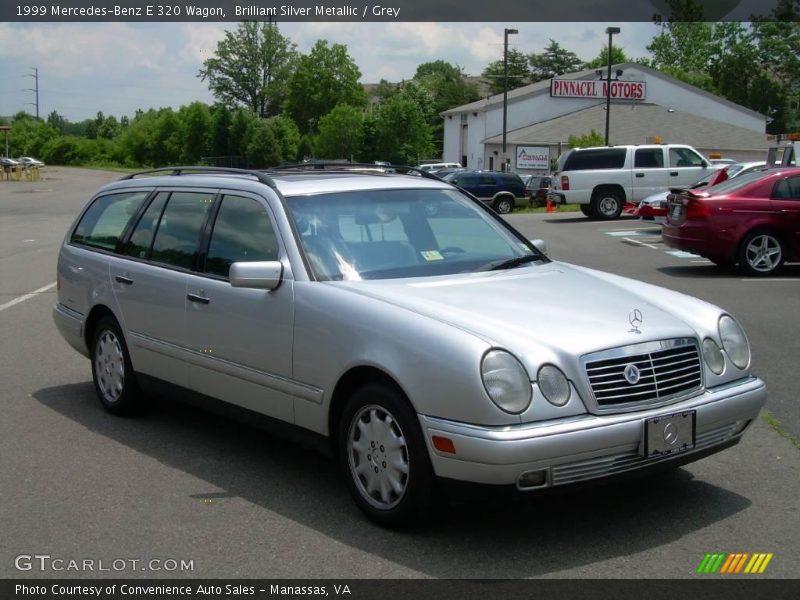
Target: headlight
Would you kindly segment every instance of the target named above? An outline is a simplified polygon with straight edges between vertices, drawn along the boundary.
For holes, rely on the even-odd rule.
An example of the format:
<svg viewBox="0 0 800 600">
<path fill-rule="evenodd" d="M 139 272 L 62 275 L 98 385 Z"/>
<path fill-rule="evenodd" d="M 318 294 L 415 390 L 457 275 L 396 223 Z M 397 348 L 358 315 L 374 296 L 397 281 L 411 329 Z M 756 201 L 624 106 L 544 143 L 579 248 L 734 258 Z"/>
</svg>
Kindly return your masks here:
<svg viewBox="0 0 800 600">
<path fill-rule="evenodd" d="M 561 370 L 552 365 L 543 365 L 538 372 L 537 379 L 539 388 L 547 401 L 556 406 L 563 406 L 569 401 L 570 395 L 570 388 L 568 380 Z"/>
<path fill-rule="evenodd" d="M 530 406 L 532 390 L 529 377 L 524 367 L 514 356 L 504 350 L 491 350 L 484 356 L 481 367 L 481 376 L 487 393 L 491 399 L 498 407 L 507 412 L 517 414 L 522 412 Z"/>
<path fill-rule="evenodd" d="M 724 357 L 720 348 L 712 339 L 706 338 L 703 342 L 703 355 L 706 363 L 712 372 L 718 375 L 722 374 L 725 365 L 724 361 Z"/>
<path fill-rule="evenodd" d="M 745 369 L 749 364 L 751 355 L 749 345 L 745 333 L 737 322 L 731 317 L 727 315 L 723 315 L 719 320 L 719 332 L 723 347 L 734 365 L 740 369 Z"/>
</svg>

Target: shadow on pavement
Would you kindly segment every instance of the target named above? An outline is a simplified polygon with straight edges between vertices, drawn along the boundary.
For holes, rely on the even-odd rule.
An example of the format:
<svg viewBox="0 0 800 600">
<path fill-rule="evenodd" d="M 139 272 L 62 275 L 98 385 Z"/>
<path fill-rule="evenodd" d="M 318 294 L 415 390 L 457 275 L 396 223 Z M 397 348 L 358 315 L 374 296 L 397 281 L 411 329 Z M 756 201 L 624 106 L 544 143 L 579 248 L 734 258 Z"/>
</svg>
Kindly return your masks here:
<svg viewBox="0 0 800 600">
<path fill-rule="evenodd" d="M 784 265 L 782 269 L 772 276 L 748 276 L 737 268 L 733 267 L 722 267 L 712 264 L 688 264 L 686 265 L 678 265 L 659 267 L 656 269 L 666 275 L 675 277 L 698 278 L 733 279 L 748 279 L 768 281 L 771 279 L 796 279 L 800 280 L 800 264 L 792 264 Z"/>
<path fill-rule="evenodd" d="M 409 532 L 392 532 L 373 525 L 360 514 L 340 481 L 333 461 L 306 447 L 270 435 L 261 430 L 171 400 L 157 399 L 155 408 L 145 417 L 124 419 L 107 414 L 96 399 L 91 382 L 40 389 L 32 395 L 37 401 L 84 427 L 174 469 L 203 480 L 225 492 L 212 494 L 216 498 L 237 497 L 279 514 L 332 539 L 434 577 L 455 578 L 514 578 L 533 577 L 636 553 L 669 543 L 746 509 L 752 503 L 747 498 L 694 478 L 688 471 L 680 469 L 611 485 L 583 489 L 579 492 L 494 498 L 482 502 L 468 501 L 440 508 L 428 525 Z"/>
</svg>

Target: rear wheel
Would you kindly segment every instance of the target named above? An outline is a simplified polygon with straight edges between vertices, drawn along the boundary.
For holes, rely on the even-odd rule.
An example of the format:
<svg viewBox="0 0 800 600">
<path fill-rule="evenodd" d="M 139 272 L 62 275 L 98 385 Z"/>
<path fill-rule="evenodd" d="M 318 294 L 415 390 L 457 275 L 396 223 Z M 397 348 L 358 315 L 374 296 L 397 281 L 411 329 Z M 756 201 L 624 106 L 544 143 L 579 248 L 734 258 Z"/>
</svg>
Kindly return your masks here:
<svg viewBox="0 0 800 600">
<path fill-rule="evenodd" d="M 514 207 L 514 200 L 507 196 L 501 196 L 495 200 L 494 204 L 494 208 L 498 214 L 508 214 L 512 212 Z"/>
<path fill-rule="evenodd" d="M 93 379 L 96 392 L 101 403 L 110 413 L 121 415 L 138 413 L 144 408 L 142 396 L 136 382 L 127 347 L 117 321 L 112 317 L 103 317 L 97 324 L 92 339 L 92 349 L 91 358 Z"/>
<path fill-rule="evenodd" d="M 423 436 L 415 413 L 404 396 L 395 388 L 385 383 L 375 382 L 366 384 L 353 393 L 345 407 L 338 428 L 338 454 L 341 468 L 351 494 L 359 508 L 372 520 L 382 525 L 397 526 L 408 524 L 414 519 L 424 517 L 433 499 L 434 477 Z"/>
<path fill-rule="evenodd" d="M 595 218 L 603 220 L 611 220 L 619 218 L 623 208 L 624 202 L 619 191 L 609 188 L 604 188 L 594 192 L 591 202 L 592 213 Z"/>
<path fill-rule="evenodd" d="M 751 275 L 770 275 L 776 272 L 782 265 L 785 260 L 785 250 L 782 240 L 773 231 L 754 231 L 747 235 L 742 242 L 739 249 L 739 263 L 742 270 Z"/>
</svg>

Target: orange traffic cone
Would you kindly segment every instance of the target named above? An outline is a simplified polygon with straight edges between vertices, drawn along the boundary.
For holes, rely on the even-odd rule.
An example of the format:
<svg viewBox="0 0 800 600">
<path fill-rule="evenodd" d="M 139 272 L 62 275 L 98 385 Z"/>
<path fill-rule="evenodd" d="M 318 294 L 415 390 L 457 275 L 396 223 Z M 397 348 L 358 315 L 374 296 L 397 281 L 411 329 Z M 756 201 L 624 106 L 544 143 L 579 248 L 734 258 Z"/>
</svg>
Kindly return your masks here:
<svg viewBox="0 0 800 600">
<path fill-rule="evenodd" d="M 554 204 L 549 198 L 546 203 L 546 212 L 549 213 L 557 212 L 557 209 Z"/>
</svg>

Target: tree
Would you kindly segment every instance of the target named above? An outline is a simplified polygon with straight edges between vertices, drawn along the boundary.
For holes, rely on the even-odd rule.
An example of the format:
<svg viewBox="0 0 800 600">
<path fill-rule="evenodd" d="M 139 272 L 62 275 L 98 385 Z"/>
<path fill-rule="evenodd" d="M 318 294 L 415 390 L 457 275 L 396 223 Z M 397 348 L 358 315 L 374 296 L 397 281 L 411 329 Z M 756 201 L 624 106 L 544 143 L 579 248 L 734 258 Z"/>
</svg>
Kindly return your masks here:
<svg viewBox="0 0 800 600">
<path fill-rule="evenodd" d="M 603 136 L 594 129 L 591 129 L 589 133 L 580 136 L 572 135 L 568 136 L 568 145 L 572 148 L 582 148 L 600 146 L 605 146 L 605 140 Z"/>
<path fill-rule="evenodd" d="M 512 90 L 530 83 L 530 69 L 528 57 L 523 53 L 514 49 L 510 49 L 507 56 L 508 60 L 508 90 Z M 501 60 L 490 63 L 482 73 L 483 77 L 489 80 L 490 84 L 490 88 L 493 94 L 499 94 L 503 93 L 504 85 L 504 62 Z"/>
<path fill-rule="evenodd" d="M 530 68 L 531 80 L 533 82 L 549 79 L 567 73 L 573 72 L 581 68 L 583 63 L 576 54 L 563 48 L 555 40 L 550 39 L 550 43 L 542 53 L 535 53 L 528 56 Z"/>
<path fill-rule="evenodd" d="M 181 161 L 187 164 L 199 164 L 201 157 L 208 154 L 210 143 L 210 133 L 212 129 L 212 121 L 210 112 L 206 104 L 199 102 L 193 102 L 189 105 L 180 107 L 179 115 L 181 122 L 182 144 Z"/>
<path fill-rule="evenodd" d="M 600 50 L 597 56 L 593 59 L 584 64 L 584 68 L 589 69 L 597 69 L 605 67 L 607 71 L 608 63 L 608 46 L 604 45 Z M 621 47 L 612 45 L 612 56 L 611 63 L 613 65 L 631 62 L 631 60 L 625 53 Z"/>
<path fill-rule="evenodd" d="M 320 119 L 318 127 L 319 132 L 317 136 L 315 145 L 318 156 L 331 159 L 345 158 L 350 159 L 360 154 L 364 135 L 364 116 L 361 110 L 350 105 L 340 104 Z"/>
<path fill-rule="evenodd" d="M 238 109 L 233 115 L 229 131 L 229 148 L 232 155 L 245 156 L 249 140 L 248 136 L 251 130 L 251 124 L 258 119 L 252 112 L 242 109 Z"/>
<path fill-rule="evenodd" d="M 97 137 L 104 139 L 112 139 L 116 138 L 120 131 L 120 125 L 116 118 L 112 115 L 104 118 L 97 126 Z"/>
<path fill-rule="evenodd" d="M 272 132 L 281 155 L 281 162 L 294 161 L 297 155 L 300 144 L 301 135 L 295 123 L 289 118 L 285 116 L 276 116 L 265 120 Z"/>
<path fill-rule="evenodd" d="M 67 121 L 64 117 L 54 110 L 48 116 L 47 123 L 62 135 L 64 133 Z"/>
<path fill-rule="evenodd" d="M 286 97 L 286 84 L 296 63 L 297 55 L 294 43 L 280 33 L 276 24 L 245 21 L 239 24 L 235 31 L 226 31 L 224 39 L 218 43 L 214 57 L 205 60 L 198 74 L 203 81 L 208 80 L 209 88 L 218 100 L 233 107 L 247 107 L 261 117 L 279 114 Z"/>
<path fill-rule="evenodd" d="M 415 97 L 416 90 L 410 89 L 406 91 L 402 90 L 377 106 L 375 113 L 375 151 L 380 159 L 402 164 L 416 164 L 419 160 L 433 153 L 431 129 L 426 117 L 425 108 Z"/>
<path fill-rule="evenodd" d="M 283 162 L 283 157 L 272 129 L 266 120 L 258 119 L 251 123 L 247 144 L 245 148 L 245 156 L 250 167 L 257 168 L 262 168 L 277 165 Z"/>
<path fill-rule="evenodd" d="M 211 137 L 210 142 L 210 154 L 217 157 L 224 156 L 228 156 L 232 154 L 229 144 L 230 129 L 232 121 L 231 111 L 224 105 L 218 104 L 214 109 L 212 113 Z"/>
<path fill-rule="evenodd" d="M 346 46 L 341 44 L 328 45 L 327 40 L 318 40 L 309 54 L 300 57 L 297 68 L 290 79 L 286 107 L 287 113 L 293 118 L 302 133 L 314 131 L 320 118 L 329 112 L 338 104 L 347 104 L 362 108 L 366 102 L 366 96 L 359 82 L 361 73 L 352 57 L 348 54 Z"/>
</svg>

